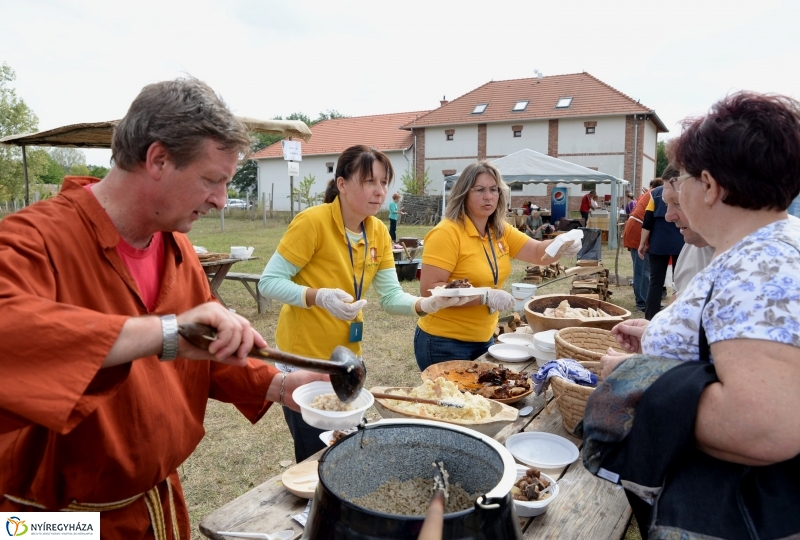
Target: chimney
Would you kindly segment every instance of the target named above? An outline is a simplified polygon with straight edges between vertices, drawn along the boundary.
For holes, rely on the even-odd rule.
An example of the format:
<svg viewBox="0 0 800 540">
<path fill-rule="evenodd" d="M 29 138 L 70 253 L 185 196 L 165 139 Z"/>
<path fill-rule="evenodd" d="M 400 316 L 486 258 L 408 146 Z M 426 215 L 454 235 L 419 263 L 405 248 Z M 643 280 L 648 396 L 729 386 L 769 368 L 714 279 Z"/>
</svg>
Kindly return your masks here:
<svg viewBox="0 0 800 540">
<path fill-rule="evenodd" d="M 444 95 L 441 101 L 440 99 L 440 106 L 443 106 L 447 104 L 448 102 L 445 97 Z"/>
</svg>

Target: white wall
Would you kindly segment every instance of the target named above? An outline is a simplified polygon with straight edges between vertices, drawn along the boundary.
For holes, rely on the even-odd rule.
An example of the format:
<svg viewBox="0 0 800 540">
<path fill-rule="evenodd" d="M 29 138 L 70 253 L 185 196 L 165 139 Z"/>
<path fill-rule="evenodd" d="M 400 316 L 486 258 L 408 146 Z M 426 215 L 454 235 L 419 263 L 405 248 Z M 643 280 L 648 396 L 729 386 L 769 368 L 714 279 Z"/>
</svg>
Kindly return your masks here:
<svg viewBox="0 0 800 540">
<path fill-rule="evenodd" d="M 426 160 L 426 165 L 431 182 L 425 194 L 441 194 L 443 185 L 444 176 L 442 170 L 454 170 L 458 173 L 462 172 L 465 167 L 470 164 L 475 162 L 476 158 L 459 158 L 457 159 L 435 160 Z"/>
<path fill-rule="evenodd" d="M 290 192 L 287 162 L 281 158 L 258 159 L 259 179 L 259 202 L 261 198 L 261 193 L 265 192 L 268 201 L 274 182 L 274 200 L 273 209 L 277 211 L 288 211 L 290 203 L 289 196 Z M 315 183 L 311 190 L 312 195 L 316 193 L 323 194 L 328 182 L 335 174 L 327 172 L 326 162 L 333 162 L 335 171 L 338 154 L 328 154 L 326 155 L 309 155 L 303 156 L 303 161 L 299 162 L 300 176 L 294 178 L 294 184 L 296 188 L 305 176 L 311 175 L 315 176 Z M 387 209 L 393 192 L 402 190 L 402 183 L 400 179 L 405 172 L 413 167 L 413 151 L 408 151 L 403 158 L 403 151 L 390 151 L 386 153 L 390 160 L 394 169 L 395 176 L 383 208 Z"/>
<path fill-rule="evenodd" d="M 504 156 L 527 148 L 547 155 L 549 121 L 529 121 L 525 122 L 491 123 L 487 125 L 487 143 L 486 152 L 487 156 Z M 511 128 L 515 125 L 523 125 L 521 137 L 515 138 Z"/>
<path fill-rule="evenodd" d="M 453 157 L 472 156 L 473 158 L 477 156 L 478 142 L 478 130 L 477 125 L 462 125 L 458 126 L 427 127 L 425 130 L 425 156 L 426 160 L 431 158 L 444 157 Z M 446 141 L 445 130 L 454 129 L 455 131 L 452 141 Z"/>
<path fill-rule="evenodd" d="M 615 116 L 613 117 L 583 118 L 577 119 L 559 119 L 558 154 L 592 153 L 625 152 L 625 116 Z M 586 134 L 585 121 L 596 121 L 595 134 Z"/>
<path fill-rule="evenodd" d="M 651 120 L 644 123 L 644 130 L 643 152 L 654 160 L 657 160 L 657 131 L 655 126 Z"/>
</svg>

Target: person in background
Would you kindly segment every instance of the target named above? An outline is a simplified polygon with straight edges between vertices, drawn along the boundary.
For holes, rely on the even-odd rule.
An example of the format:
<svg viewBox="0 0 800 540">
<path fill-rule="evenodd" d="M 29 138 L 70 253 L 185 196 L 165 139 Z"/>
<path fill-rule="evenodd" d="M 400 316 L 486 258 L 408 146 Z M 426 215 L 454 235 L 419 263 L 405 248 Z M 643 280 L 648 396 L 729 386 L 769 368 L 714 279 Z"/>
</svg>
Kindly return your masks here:
<svg viewBox="0 0 800 540">
<path fill-rule="evenodd" d="M 335 347 L 341 344 L 360 356 L 363 331 L 363 293 L 372 286 L 379 296 L 382 309 L 390 314 L 412 316 L 435 313 L 442 308 L 460 305 L 470 299 L 434 297 L 421 298 L 405 293 L 398 282 L 392 251 L 392 241 L 383 222 L 374 216 L 383 205 L 395 173 L 385 153 L 363 145 L 347 148 L 338 159 L 335 176 L 328 184 L 323 204 L 307 208 L 295 217 L 263 271 L 258 287 L 261 294 L 284 304 L 279 315 L 275 339 L 279 350 L 315 359 L 328 360 Z M 300 462 L 326 446 L 319 438 L 322 431 L 306 424 L 296 410 L 284 408 L 283 413 L 294 441 L 296 461 Z M 289 366 L 279 365 L 279 370 L 290 370 Z"/>
<path fill-rule="evenodd" d="M 579 211 L 581 215 L 584 220 L 584 224 L 588 224 L 588 220 L 590 213 L 592 209 L 597 208 L 596 197 L 596 192 L 593 190 L 588 193 L 582 197 Z"/>
<path fill-rule="evenodd" d="M 628 201 L 625 207 L 625 212 L 627 215 L 631 215 L 636 206 L 636 200 L 633 195 L 632 191 L 626 191 L 625 195 Z"/>
<path fill-rule="evenodd" d="M 638 251 L 641 237 L 642 225 L 646 209 L 650 201 L 649 191 L 645 191 L 638 201 L 633 211 L 625 224 L 623 235 L 623 245 L 629 250 L 632 260 L 634 275 L 632 280 L 637 311 L 645 311 L 647 294 L 649 288 L 649 257 L 647 253 L 640 259 Z M 660 178 L 651 182 L 651 190 L 662 182 Z"/>
<path fill-rule="evenodd" d="M 535 211 L 526 218 L 525 225 L 525 233 L 530 237 L 536 240 L 543 240 L 543 232 L 544 224 L 540 212 Z"/>
<path fill-rule="evenodd" d="M 716 248 L 714 259 L 687 284 L 675 301 L 650 321 L 628 320 L 612 329 L 619 343 L 629 352 L 693 362 L 700 358 L 700 328 L 705 334 L 718 381 L 707 385 L 699 398 L 691 443 L 705 453 L 720 460 L 755 467 L 791 463 L 797 472 L 800 453 L 800 392 L 800 277 L 800 222 L 789 217 L 787 209 L 800 192 L 800 102 L 788 97 L 739 91 L 715 104 L 707 116 L 683 121 L 683 133 L 668 149 L 670 161 L 680 168 L 675 184 L 686 225 Z M 630 355 L 607 354 L 601 360 L 604 377 Z M 651 505 L 631 501 L 639 524 L 651 523 Z M 762 501 L 760 486 L 753 485 L 750 500 Z M 775 537 L 795 537 L 799 530 L 785 530 Z M 769 500 L 781 500 L 781 492 L 769 493 Z M 706 507 L 692 509 L 705 514 Z"/>
<path fill-rule="evenodd" d="M 650 281 L 646 301 L 645 318 L 650 321 L 661 308 L 661 300 L 668 267 L 671 261 L 673 272 L 684 244 L 683 238 L 679 230 L 672 224 L 667 222 L 665 218 L 667 208 L 662 197 L 664 187 L 660 186 L 650 191 L 651 199 L 648 204 L 643 222 L 640 243 L 638 252 L 641 259 L 648 253 L 650 261 Z M 669 166 L 661 176 L 665 180 L 678 176 L 678 172 Z"/>
<path fill-rule="evenodd" d="M 683 236 L 685 244 L 681 251 L 677 262 L 675 266 L 673 275 L 674 287 L 673 301 L 688 286 L 691 279 L 709 265 L 714 255 L 715 249 L 707 243 L 705 239 L 689 227 L 687 219 L 680 206 L 677 178 L 673 178 L 664 184 L 663 195 L 663 200 L 667 204 L 666 221 L 674 223 Z"/>
<path fill-rule="evenodd" d="M 303 371 L 284 376 L 264 362 L 246 358 L 249 349 L 267 345 L 246 319 L 228 310 L 215 300 L 187 233 L 200 215 L 225 206 L 227 186 L 251 143 L 247 131 L 212 89 L 197 79 L 189 78 L 150 84 L 141 90 L 112 134 L 112 168 L 104 179 L 67 176 L 58 195 L 3 218 L 0 226 L 0 335 L 5 351 L 0 362 L 0 377 L 13 383 L 0 386 L 0 508 L 2 512 L 80 510 L 99 511 L 103 539 L 144 538 L 190 538 L 190 521 L 177 469 L 192 453 L 204 436 L 203 420 L 209 398 L 231 403 L 251 422 L 256 423 L 275 401 L 298 410 L 290 395 L 297 386 L 328 377 Z M 217 328 L 217 337 L 206 350 L 194 347 L 178 335 L 179 324 L 202 323 Z"/>
<path fill-rule="evenodd" d="M 466 279 L 475 287 L 489 287 L 488 292 L 476 297 L 465 297 L 470 301 L 462 306 L 445 309 L 419 319 L 414 340 L 415 354 L 418 366 L 422 370 L 433 364 L 452 359 L 474 359 L 484 354 L 493 343 L 493 333 L 498 321 L 499 312 L 511 309 L 515 302 L 513 297 L 502 288 L 511 271 L 511 259 L 514 258 L 536 264 L 549 264 L 563 255 L 574 256 L 580 251 L 581 241 L 569 241 L 563 244 L 554 258 L 544 253 L 553 240 L 541 242 L 533 239 L 511 226 L 506 226 L 504 216 L 509 190 L 496 167 L 487 161 L 479 161 L 466 167 L 452 188 L 443 219 L 425 236 L 420 283 L 420 294 L 430 297 L 432 289 L 447 285 L 450 281 Z"/>
<path fill-rule="evenodd" d="M 399 193 L 395 192 L 392 196 L 392 200 L 389 204 L 389 220 L 390 222 L 389 233 L 393 243 L 397 242 L 396 230 L 399 217 L 402 213 L 403 209 L 398 207 L 401 197 Z"/>
<path fill-rule="evenodd" d="M 531 215 L 532 211 L 532 201 L 528 200 L 523 203 L 523 215 Z"/>
</svg>

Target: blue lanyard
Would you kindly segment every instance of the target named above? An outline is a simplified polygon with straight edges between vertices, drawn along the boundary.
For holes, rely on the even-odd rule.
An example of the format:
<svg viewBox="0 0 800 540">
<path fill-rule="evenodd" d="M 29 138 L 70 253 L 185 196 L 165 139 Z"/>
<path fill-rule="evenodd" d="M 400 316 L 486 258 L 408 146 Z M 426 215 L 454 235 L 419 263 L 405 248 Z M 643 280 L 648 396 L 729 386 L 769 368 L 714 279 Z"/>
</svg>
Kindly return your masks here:
<svg viewBox="0 0 800 540">
<path fill-rule="evenodd" d="M 494 265 L 492 265 L 492 261 L 490 259 L 487 251 L 486 251 L 482 241 L 481 242 L 486 258 L 491 270 L 493 277 L 494 284 L 494 288 L 496 288 L 498 283 L 499 269 L 496 256 L 491 237 L 491 233 L 487 225 L 486 232 L 488 237 L 493 259 L 494 259 Z"/>
<path fill-rule="evenodd" d="M 363 284 L 368 252 L 368 243 L 366 235 L 364 223 L 362 221 L 361 226 L 363 237 L 365 243 L 364 260 L 364 264 L 362 267 L 362 272 L 359 286 L 356 283 L 356 273 L 352 247 L 349 236 L 345 229 L 345 236 L 347 240 L 350 258 L 353 271 L 353 280 L 355 300 L 356 301 L 360 300 L 363 289 Z"/>
</svg>

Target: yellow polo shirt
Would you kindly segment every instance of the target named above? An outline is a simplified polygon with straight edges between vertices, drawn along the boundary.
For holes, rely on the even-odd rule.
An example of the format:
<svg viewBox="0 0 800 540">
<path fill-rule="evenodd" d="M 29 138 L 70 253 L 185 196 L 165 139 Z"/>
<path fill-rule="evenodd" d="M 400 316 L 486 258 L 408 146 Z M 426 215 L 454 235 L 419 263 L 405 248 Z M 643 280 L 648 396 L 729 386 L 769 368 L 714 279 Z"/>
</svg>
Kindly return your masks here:
<svg viewBox="0 0 800 540">
<path fill-rule="evenodd" d="M 494 266 L 489 237 L 481 238 L 471 220 L 466 217 L 463 225 L 448 219 L 443 220 L 427 234 L 424 240 L 423 265 L 431 265 L 450 272 L 449 281 L 467 278 L 474 287 L 494 287 L 492 271 L 486 253 Z M 484 342 L 490 339 L 497 324 L 499 313 L 490 314 L 488 306 L 469 306 L 444 309 L 420 318 L 418 324 L 420 328 L 431 335 L 470 342 Z M 492 233 L 491 240 L 497 260 L 498 274 L 497 288 L 501 290 L 511 271 L 511 260 L 530 239 L 514 227 L 505 226 L 503 236 L 497 240 Z"/>
<path fill-rule="evenodd" d="M 291 280 L 299 285 L 314 288 L 338 288 L 349 293 L 355 298 L 353 283 L 354 270 L 351 262 L 339 198 L 332 203 L 311 207 L 297 214 L 279 243 L 277 250 L 282 257 L 301 269 Z M 346 346 L 357 354 L 361 355 L 361 343 L 349 343 L 351 321 L 343 321 L 332 316 L 325 309 L 318 307 L 305 308 L 284 304 L 280 314 L 275 338 L 278 348 L 284 351 L 318 359 L 329 359 L 334 348 L 338 345 Z M 365 256 L 365 244 L 363 238 L 353 245 L 356 283 L 360 283 L 362 270 L 365 266 L 362 296 L 369 288 L 376 273 L 380 270 L 394 268 L 391 239 L 383 222 L 371 216 L 364 221 L 369 251 Z M 363 321 L 363 316 L 360 312 L 356 321 Z"/>
</svg>

